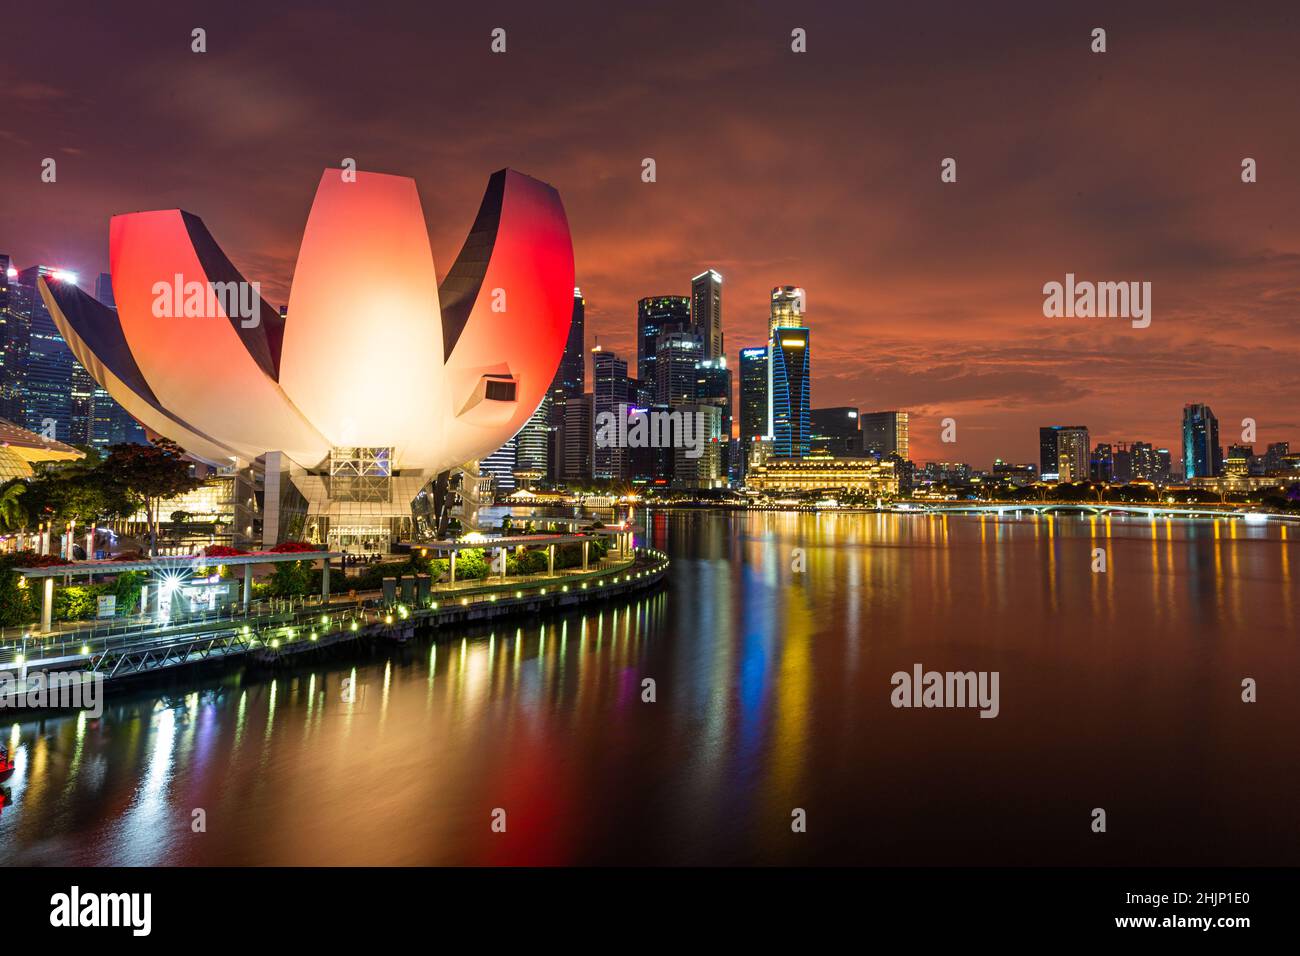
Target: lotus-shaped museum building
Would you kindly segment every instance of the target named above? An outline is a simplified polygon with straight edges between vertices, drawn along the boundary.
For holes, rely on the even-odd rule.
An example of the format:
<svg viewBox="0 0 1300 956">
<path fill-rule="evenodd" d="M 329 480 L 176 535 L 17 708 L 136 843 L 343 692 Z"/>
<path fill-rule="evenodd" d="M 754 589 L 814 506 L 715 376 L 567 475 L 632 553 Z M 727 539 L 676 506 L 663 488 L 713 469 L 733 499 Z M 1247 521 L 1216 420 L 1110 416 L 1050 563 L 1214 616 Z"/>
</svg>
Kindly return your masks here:
<svg viewBox="0 0 1300 956">
<path fill-rule="evenodd" d="M 72 352 L 95 379 L 149 430 L 173 440 L 192 456 L 221 469 L 254 469 L 264 493 L 262 538 L 271 541 L 300 536 L 343 548 L 369 538 L 377 543 L 436 530 L 454 493 L 457 472 L 506 443 L 531 417 L 553 381 L 568 335 L 575 283 L 572 245 L 563 205 L 553 187 L 509 169 L 492 174 L 468 238 L 440 285 L 416 183 L 408 177 L 336 169 L 323 174 L 305 227 L 285 312 L 268 303 L 227 258 L 199 218 L 178 208 L 114 216 L 110 230 L 110 269 L 116 310 L 104 306 L 71 283 L 41 283 L 41 294 Z"/>
</svg>

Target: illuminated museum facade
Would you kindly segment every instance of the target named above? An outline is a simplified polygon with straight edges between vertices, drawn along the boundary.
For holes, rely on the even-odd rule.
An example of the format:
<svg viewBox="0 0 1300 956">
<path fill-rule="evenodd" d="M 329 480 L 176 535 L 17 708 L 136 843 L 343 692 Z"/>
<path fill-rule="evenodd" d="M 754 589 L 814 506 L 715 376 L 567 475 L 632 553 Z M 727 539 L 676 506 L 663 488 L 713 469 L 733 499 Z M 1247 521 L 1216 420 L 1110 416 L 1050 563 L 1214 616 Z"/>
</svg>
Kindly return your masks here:
<svg viewBox="0 0 1300 956">
<path fill-rule="evenodd" d="M 324 171 L 303 234 L 285 313 L 261 299 L 258 284 L 246 282 L 197 217 L 177 209 L 115 215 L 110 227 L 110 265 L 116 310 L 105 307 L 70 283 L 41 283 L 41 294 L 72 352 L 98 382 L 151 432 L 172 439 L 194 457 L 226 474 L 251 469 L 262 489 L 261 536 L 263 544 L 298 538 L 362 550 L 443 531 L 450 515 L 475 508 L 478 460 L 503 444 L 530 419 L 553 379 L 569 332 L 574 282 L 572 242 L 560 197 L 552 187 L 510 169 L 492 174 L 469 235 L 448 274 L 439 284 L 416 183 L 407 177 L 347 170 Z"/>
</svg>

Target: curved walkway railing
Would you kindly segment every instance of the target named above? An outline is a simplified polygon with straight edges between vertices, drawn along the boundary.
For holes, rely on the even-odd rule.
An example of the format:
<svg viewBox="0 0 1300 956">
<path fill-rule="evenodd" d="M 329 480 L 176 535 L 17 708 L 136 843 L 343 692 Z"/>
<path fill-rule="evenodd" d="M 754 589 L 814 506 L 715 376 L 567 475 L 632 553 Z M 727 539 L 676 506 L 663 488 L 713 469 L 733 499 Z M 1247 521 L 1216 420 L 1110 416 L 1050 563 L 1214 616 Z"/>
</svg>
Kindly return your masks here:
<svg viewBox="0 0 1300 956">
<path fill-rule="evenodd" d="M 82 666 L 98 669 L 107 656 L 218 639 L 234 635 L 245 650 L 265 642 L 258 636 L 267 630 L 302 629 L 309 633 L 314 622 L 326 627 L 342 626 L 353 629 L 389 622 L 384 619 L 421 610 L 416 601 L 385 603 L 382 590 L 333 595 L 327 602 L 318 596 L 257 601 L 246 615 L 240 603 L 209 614 L 163 623 L 142 618 L 108 624 L 77 625 L 72 623 L 43 636 L 10 628 L 0 641 L 0 668 L 43 665 Z M 425 607 L 434 610 L 451 603 L 469 605 L 571 588 L 587 588 L 593 581 L 616 580 L 626 571 L 630 571 L 639 558 L 605 557 L 585 571 L 494 578 L 437 585 L 430 592 Z M 642 560 L 647 554 L 667 560 L 660 552 L 636 549 Z"/>
</svg>

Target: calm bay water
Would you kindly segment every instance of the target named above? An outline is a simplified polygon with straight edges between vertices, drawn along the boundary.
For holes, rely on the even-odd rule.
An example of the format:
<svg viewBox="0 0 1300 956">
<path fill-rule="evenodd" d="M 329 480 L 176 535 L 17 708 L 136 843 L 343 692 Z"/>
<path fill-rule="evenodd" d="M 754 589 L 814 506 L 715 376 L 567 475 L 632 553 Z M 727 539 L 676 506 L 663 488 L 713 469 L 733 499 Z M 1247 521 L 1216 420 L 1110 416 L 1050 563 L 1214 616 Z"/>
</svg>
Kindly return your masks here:
<svg viewBox="0 0 1300 956">
<path fill-rule="evenodd" d="M 1050 519 L 661 511 L 640 517 L 650 542 L 674 557 L 668 589 L 571 617 L 511 621 L 495 628 L 361 650 L 289 671 L 181 678 L 177 687 L 112 699 L 99 721 L 76 715 L 14 724 L 3 735 L 19 764 L 0 815 L 0 859 L 9 864 L 80 864 L 1049 863 L 1300 864 L 1300 656 L 1297 527 L 1065 516 Z M 1000 716 L 982 720 L 975 709 L 893 709 L 890 676 L 919 663 L 927 669 L 1000 671 Z M 1094 807 L 1107 810 L 1108 833 L 1090 832 Z M 1258 703 L 1241 702 L 1241 680 L 1258 681 Z M 807 833 L 791 833 L 792 809 L 807 811 Z M 1093 548 L 1106 548 L 1108 571 L 1093 573 Z M 644 677 L 656 680 L 657 702 L 641 702 Z M 506 810 L 506 834 L 491 831 L 494 809 Z M 192 832 L 194 810 L 204 810 L 207 832 Z M 344 679 L 356 680 L 356 701 L 343 700 Z M 794 573 L 795 548 L 804 548 L 806 571 Z"/>
</svg>

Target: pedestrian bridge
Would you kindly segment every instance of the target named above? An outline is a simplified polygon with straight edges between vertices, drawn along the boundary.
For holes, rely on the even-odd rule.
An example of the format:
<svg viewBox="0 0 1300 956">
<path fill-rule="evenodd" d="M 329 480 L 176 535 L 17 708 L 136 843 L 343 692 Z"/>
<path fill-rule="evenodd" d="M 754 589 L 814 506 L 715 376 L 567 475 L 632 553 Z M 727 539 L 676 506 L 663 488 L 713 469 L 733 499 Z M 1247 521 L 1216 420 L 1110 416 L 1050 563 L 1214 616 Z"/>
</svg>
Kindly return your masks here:
<svg viewBox="0 0 1300 956">
<path fill-rule="evenodd" d="M 1117 515 L 1144 518 L 1184 517 L 1197 518 L 1232 518 L 1262 522 L 1271 520 L 1292 521 L 1300 520 L 1300 516 L 1250 510 L 1240 505 L 1217 505 L 1213 504 L 1179 505 L 1113 502 L 1005 502 L 916 502 L 894 507 L 896 511 L 941 514 L 1049 515 L 1056 514 L 1081 514 L 1101 516 Z"/>
</svg>

